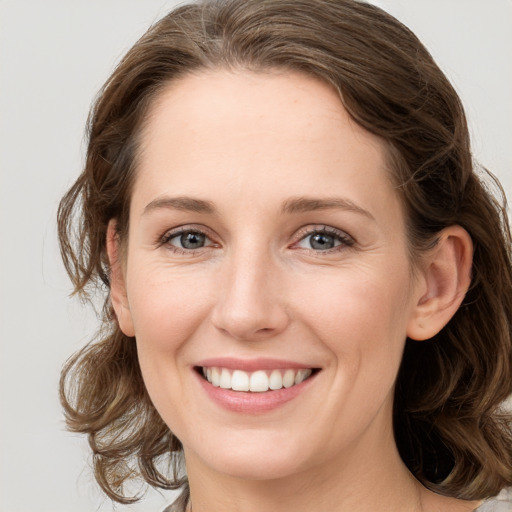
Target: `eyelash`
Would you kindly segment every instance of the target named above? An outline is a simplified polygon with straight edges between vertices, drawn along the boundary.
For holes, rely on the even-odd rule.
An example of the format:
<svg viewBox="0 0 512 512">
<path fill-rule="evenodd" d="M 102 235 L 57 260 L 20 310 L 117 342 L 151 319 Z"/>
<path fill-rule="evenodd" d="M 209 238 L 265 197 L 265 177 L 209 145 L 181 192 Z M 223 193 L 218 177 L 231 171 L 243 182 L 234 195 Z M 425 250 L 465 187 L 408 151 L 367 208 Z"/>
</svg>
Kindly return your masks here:
<svg viewBox="0 0 512 512">
<path fill-rule="evenodd" d="M 340 243 L 329 249 L 321 250 L 316 250 L 312 248 L 307 249 L 301 248 L 304 250 L 320 254 L 330 254 L 334 252 L 338 252 L 355 245 L 355 240 L 345 232 L 329 226 L 323 225 L 317 225 L 312 228 L 308 227 L 303 228 L 297 232 L 297 236 L 298 240 L 293 244 L 294 246 L 310 237 L 317 235 L 324 235 L 332 237 Z M 209 245 L 194 249 L 186 249 L 170 244 L 171 240 L 185 234 L 199 234 L 212 241 L 207 231 L 199 228 L 184 226 L 170 232 L 167 232 L 159 238 L 158 246 L 166 246 L 170 250 L 177 254 L 194 255 L 209 247 L 219 247 L 214 241 Z"/>
</svg>

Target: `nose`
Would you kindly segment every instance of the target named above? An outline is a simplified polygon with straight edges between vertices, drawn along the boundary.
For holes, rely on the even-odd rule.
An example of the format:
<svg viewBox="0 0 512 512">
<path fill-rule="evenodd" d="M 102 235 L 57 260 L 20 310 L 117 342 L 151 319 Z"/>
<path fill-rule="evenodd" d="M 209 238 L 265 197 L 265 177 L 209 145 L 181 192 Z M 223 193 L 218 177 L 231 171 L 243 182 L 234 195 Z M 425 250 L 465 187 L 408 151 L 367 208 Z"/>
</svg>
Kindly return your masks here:
<svg viewBox="0 0 512 512">
<path fill-rule="evenodd" d="M 225 261 L 225 266 L 219 275 L 218 300 L 213 308 L 212 321 L 215 327 L 226 335 L 241 341 L 251 341 L 266 340 L 279 334 L 285 330 L 290 320 L 284 298 L 283 287 L 284 278 L 282 269 L 268 257 L 253 253 L 249 256 L 244 255 Z"/>
</svg>

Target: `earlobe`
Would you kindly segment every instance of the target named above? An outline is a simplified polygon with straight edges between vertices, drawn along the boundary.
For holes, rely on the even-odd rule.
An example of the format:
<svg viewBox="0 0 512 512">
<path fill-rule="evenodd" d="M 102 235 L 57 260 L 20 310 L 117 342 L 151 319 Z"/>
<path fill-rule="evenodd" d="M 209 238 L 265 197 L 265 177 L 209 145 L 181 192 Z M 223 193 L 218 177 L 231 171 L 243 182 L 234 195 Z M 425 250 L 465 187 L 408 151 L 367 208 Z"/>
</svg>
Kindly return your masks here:
<svg viewBox="0 0 512 512">
<path fill-rule="evenodd" d="M 135 335 L 127 296 L 125 278 L 122 266 L 120 244 L 116 228 L 116 221 L 111 219 L 107 228 L 106 246 L 110 267 L 110 297 L 116 316 L 120 328 L 125 335 L 131 337 Z"/>
<path fill-rule="evenodd" d="M 439 240 L 435 247 L 427 254 L 425 264 L 421 273 L 419 291 L 409 323 L 406 335 L 413 340 L 425 340 L 433 337 L 448 323 L 460 306 L 470 285 L 473 254 L 473 244 L 470 236 L 466 230 L 459 226 L 451 226 L 440 233 Z"/>
</svg>

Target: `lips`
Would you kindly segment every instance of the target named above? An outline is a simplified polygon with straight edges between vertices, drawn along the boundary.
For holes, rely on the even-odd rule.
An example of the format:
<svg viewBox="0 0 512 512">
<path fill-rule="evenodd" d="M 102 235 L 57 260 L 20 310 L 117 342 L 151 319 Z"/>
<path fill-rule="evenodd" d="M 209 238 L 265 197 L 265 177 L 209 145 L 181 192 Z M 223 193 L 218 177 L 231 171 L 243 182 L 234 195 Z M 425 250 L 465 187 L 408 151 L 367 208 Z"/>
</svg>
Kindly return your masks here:
<svg viewBox="0 0 512 512">
<path fill-rule="evenodd" d="M 299 396 L 311 386 L 320 369 L 315 367 L 308 367 L 304 364 L 288 361 L 264 359 L 252 360 L 242 360 L 227 358 L 219 358 L 200 362 L 194 369 L 200 384 L 208 397 L 223 408 L 234 412 L 251 414 L 267 412 L 283 405 Z"/>
</svg>

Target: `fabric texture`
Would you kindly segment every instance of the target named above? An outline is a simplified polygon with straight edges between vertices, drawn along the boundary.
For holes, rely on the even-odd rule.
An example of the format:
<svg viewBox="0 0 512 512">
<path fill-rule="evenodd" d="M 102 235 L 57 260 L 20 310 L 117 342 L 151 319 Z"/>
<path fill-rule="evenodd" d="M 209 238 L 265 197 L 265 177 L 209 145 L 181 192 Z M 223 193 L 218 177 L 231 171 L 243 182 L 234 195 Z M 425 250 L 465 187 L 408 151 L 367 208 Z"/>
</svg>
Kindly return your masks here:
<svg viewBox="0 0 512 512">
<path fill-rule="evenodd" d="M 512 512 L 512 489 L 504 489 L 497 497 L 493 499 L 487 500 L 479 507 L 474 512 Z M 165 508 L 162 512 L 182 512 L 181 508 L 175 506 L 171 504 Z"/>
<path fill-rule="evenodd" d="M 486 500 L 475 512 L 512 512 L 512 488 L 503 490 L 496 498 L 490 500 Z"/>
</svg>

